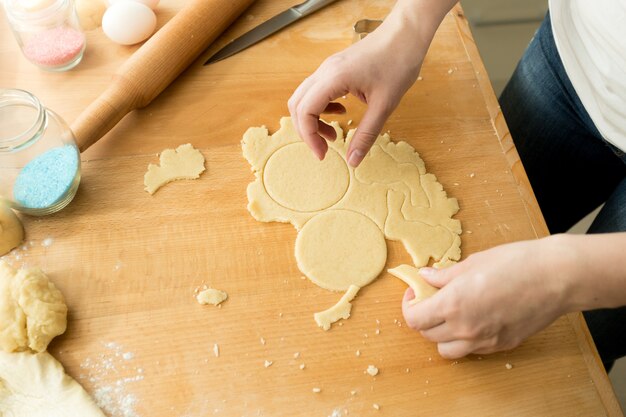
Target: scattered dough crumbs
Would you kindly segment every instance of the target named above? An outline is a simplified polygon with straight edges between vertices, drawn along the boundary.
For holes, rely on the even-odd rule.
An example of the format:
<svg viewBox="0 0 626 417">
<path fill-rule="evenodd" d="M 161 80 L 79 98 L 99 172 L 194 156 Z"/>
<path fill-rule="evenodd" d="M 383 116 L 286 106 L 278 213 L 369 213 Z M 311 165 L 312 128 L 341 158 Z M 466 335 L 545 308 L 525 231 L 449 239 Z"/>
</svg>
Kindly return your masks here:
<svg viewBox="0 0 626 417">
<path fill-rule="evenodd" d="M 437 288 L 430 285 L 419 275 L 419 270 L 413 266 L 407 265 L 401 265 L 388 271 L 389 273 L 405 282 L 412 288 L 415 295 L 415 298 L 408 303 L 410 304 L 414 304 L 427 298 L 435 294 L 438 290 Z"/>
<path fill-rule="evenodd" d="M 357 350 L 356 352 L 356 356 L 359 357 L 361 354 L 360 350 Z"/>
<path fill-rule="evenodd" d="M 209 304 L 217 306 L 228 298 L 228 294 L 226 292 L 215 289 L 209 288 L 200 292 L 196 297 L 199 304 L 205 305 Z"/>
<path fill-rule="evenodd" d="M 325 311 L 314 314 L 314 318 L 318 326 L 322 328 L 326 331 L 330 329 L 332 324 L 341 319 L 349 319 L 352 304 L 349 302 L 353 300 L 360 288 L 352 284 L 347 291 L 335 305 Z"/>
<path fill-rule="evenodd" d="M 506 369 L 510 370 L 511 368 L 512 370 L 513 366 L 511 363 L 506 363 L 505 365 Z"/>
<path fill-rule="evenodd" d="M 305 368 L 305 364 L 303 363 L 304 364 L 300 364 L 299 368 L 302 370 L 306 369 Z"/>
<path fill-rule="evenodd" d="M 379 371 L 378 368 L 373 365 L 369 365 L 366 371 L 369 375 L 374 376 L 378 375 Z"/>
<path fill-rule="evenodd" d="M 297 353 L 294 353 L 293 357 L 296 359 L 300 357 L 300 352 L 295 352 Z"/>
<path fill-rule="evenodd" d="M 319 393 L 321 392 L 321 388 L 316 387 L 311 390 L 315 393 Z"/>
<path fill-rule="evenodd" d="M 273 363 L 273 361 L 265 360 L 264 365 L 266 368 L 270 367 Z"/>
<path fill-rule="evenodd" d="M 379 410 L 380 410 L 380 405 L 375 403 L 374 402 L 373 407 L 374 409 Z"/>
<path fill-rule="evenodd" d="M 175 180 L 186 179 L 195 179 L 199 178 L 200 174 L 205 171 L 205 161 L 204 157 L 200 151 L 196 149 L 190 144 L 184 144 L 175 149 L 167 149 L 162 152 L 160 156 L 160 166 L 149 164 L 148 169 L 144 177 L 145 190 L 153 195 L 159 188 L 168 183 Z"/>
<path fill-rule="evenodd" d="M 218 344 L 214 344 L 213 349 L 213 350 L 215 357 L 219 357 L 220 351 L 219 353 L 219 348 Z"/>
</svg>

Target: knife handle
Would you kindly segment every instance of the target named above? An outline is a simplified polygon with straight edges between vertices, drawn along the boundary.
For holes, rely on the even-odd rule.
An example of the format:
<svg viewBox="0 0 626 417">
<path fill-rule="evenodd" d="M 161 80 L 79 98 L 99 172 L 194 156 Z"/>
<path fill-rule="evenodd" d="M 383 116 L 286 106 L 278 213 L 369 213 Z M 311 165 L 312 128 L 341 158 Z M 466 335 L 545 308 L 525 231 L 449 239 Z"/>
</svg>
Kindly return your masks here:
<svg viewBox="0 0 626 417">
<path fill-rule="evenodd" d="M 292 8 L 296 10 L 296 11 L 300 13 L 303 17 L 313 13 L 333 3 L 338 0 L 308 0 Z"/>
</svg>

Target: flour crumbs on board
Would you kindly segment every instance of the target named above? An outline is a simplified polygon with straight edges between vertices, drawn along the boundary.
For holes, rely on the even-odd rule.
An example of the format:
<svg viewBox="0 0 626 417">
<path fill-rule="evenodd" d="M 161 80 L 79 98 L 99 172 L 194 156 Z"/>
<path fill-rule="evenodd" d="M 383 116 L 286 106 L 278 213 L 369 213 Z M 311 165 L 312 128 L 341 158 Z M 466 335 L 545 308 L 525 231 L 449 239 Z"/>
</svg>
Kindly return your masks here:
<svg viewBox="0 0 626 417">
<path fill-rule="evenodd" d="M 138 400 L 136 396 L 128 389 L 138 382 L 144 380 L 144 370 L 131 364 L 135 353 L 125 351 L 121 345 L 115 342 L 102 343 L 106 351 L 93 358 L 87 357 L 80 365 L 82 371 L 78 379 L 82 381 L 88 380 L 93 386 L 93 396 L 98 406 L 106 412 L 110 417 L 141 417 L 135 410 Z"/>
</svg>

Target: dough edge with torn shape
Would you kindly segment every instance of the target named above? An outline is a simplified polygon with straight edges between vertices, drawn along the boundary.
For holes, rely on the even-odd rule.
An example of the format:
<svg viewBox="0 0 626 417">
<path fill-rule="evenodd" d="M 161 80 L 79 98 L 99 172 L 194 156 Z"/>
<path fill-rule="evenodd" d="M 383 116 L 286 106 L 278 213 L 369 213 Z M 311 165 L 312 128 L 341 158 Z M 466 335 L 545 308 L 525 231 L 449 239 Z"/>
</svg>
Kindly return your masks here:
<svg viewBox="0 0 626 417">
<path fill-rule="evenodd" d="M 314 314 L 314 319 L 319 327 L 326 331 L 330 329 L 332 324 L 341 319 L 349 319 L 352 305 L 350 302 L 355 298 L 360 288 L 355 285 L 351 285 L 346 292 L 336 304 L 328 309 Z"/>
<path fill-rule="evenodd" d="M 0 412 L 7 412 L 6 416 L 19 417 L 67 417 L 68 415 L 84 417 L 105 417 L 104 413 L 100 410 L 93 400 L 77 381 L 66 374 L 62 365 L 46 351 L 35 354 L 28 352 L 19 352 L 9 353 L 0 351 Z"/>
<path fill-rule="evenodd" d="M 200 174 L 205 171 L 205 159 L 201 152 L 193 147 L 191 144 L 183 144 L 174 149 L 167 149 L 162 152 L 160 156 L 160 165 L 149 164 L 148 169 L 144 177 L 145 190 L 152 195 L 162 186 L 172 181 L 186 179 L 195 179 L 199 178 Z"/>
</svg>

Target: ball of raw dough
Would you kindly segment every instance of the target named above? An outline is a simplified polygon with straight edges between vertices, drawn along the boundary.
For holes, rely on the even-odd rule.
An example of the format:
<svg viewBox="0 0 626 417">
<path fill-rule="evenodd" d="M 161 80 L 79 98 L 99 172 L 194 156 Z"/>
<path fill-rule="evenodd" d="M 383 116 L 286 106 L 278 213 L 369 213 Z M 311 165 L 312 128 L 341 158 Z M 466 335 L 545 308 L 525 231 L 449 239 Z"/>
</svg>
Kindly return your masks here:
<svg viewBox="0 0 626 417">
<path fill-rule="evenodd" d="M 102 21 L 102 27 L 106 36 L 114 42 L 123 45 L 133 45 L 142 42 L 151 36 L 154 32 L 156 28 L 157 22 L 156 16 L 151 8 L 140 2 L 132 1 L 119 1 L 109 7 L 104 14 Z"/>
<path fill-rule="evenodd" d="M 30 349 L 36 352 L 41 352 L 45 350 L 52 339 L 66 330 L 67 320 L 67 307 L 61 293 L 42 271 L 37 268 L 15 270 L 4 261 L 0 261 L 0 349 L 9 352 L 22 351 Z"/>
<path fill-rule="evenodd" d="M 86 32 L 97 28 L 101 26 L 103 16 L 107 8 L 107 3 L 103 0 L 75 0 L 76 9 L 81 26 Z"/>
<path fill-rule="evenodd" d="M 24 237 L 24 232 L 23 227 L 19 219 L 13 211 L 7 206 L 3 204 L 0 204 L 0 257 L 19 245 L 22 241 Z"/>
</svg>

